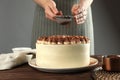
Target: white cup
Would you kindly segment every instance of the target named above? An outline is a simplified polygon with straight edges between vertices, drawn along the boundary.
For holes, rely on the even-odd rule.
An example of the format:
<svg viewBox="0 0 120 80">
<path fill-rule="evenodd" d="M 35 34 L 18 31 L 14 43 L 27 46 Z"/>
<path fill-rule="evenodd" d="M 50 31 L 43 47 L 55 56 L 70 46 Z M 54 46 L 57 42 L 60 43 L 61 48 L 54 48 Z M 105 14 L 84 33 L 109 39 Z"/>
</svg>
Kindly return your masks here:
<svg viewBox="0 0 120 80">
<path fill-rule="evenodd" d="M 15 53 L 28 51 L 33 50 L 29 47 L 15 47 L 17 48 L 12 48 L 12 51 Z"/>
</svg>

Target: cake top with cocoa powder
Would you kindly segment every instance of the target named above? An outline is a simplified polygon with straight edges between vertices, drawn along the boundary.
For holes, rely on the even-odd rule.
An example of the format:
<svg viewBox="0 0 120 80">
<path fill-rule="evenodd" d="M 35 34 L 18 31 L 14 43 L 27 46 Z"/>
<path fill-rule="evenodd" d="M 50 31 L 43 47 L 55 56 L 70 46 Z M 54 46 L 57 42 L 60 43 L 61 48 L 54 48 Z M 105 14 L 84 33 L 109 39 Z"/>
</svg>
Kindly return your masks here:
<svg viewBox="0 0 120 80">
<path fill-rule="evenodd" d="M 84 43 L 82 44 L 90 43 L 90 41 L 87 37 L 83 36 L 77 36 L 63 35 L 55 35 L 51 36 L 43 36 L 38 38 L 37 43 L 42 44 L 79 44 Z"/>
</svg>

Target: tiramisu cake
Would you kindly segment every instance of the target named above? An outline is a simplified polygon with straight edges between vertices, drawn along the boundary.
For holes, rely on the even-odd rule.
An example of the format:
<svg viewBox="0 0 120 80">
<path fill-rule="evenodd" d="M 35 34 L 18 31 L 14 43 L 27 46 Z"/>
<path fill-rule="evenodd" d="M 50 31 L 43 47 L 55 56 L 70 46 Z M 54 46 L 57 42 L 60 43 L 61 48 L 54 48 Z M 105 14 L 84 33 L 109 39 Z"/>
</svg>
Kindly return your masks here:
<svg viewBox="0 0 120 80">
<path fill-rule="evenodd" d="M 61 35 L 57 35 L 55 36 L 51 36 L 45 37 L 47 36 L 41 37 L 39 38 L 36 43 L 36 52 L 37 50 L 36 57 L 36 62 L 37 66 L 41 66 L 39 67 L 44 68 L 58 69 L 65 68 L 74 68 L 88 66 L 90 62 L 90 41 L 87 37 L 81 36 L 75 36 Z"/>
</svg>

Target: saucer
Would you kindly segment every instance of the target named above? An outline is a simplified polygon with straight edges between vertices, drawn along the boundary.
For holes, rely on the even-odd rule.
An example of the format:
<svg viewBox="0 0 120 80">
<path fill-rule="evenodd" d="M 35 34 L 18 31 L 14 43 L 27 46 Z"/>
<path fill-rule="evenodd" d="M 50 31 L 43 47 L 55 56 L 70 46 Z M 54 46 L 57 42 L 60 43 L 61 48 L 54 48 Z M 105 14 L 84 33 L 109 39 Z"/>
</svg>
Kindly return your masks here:
<svg viewBox="0 0 120 80">
<path fill-rule="evenodd" d="M 90 64 L 88 66 L 82 67 L 78 67 L 64 68 L 58 68 L 52 69 L 54 68 L 50 69 L 52 68 L 44 68 L 36 65 L 36 59 L 35 58 L 30 60 L 28 63 L 30 66 L 40 71 L 46 72 L 59 73 L 64 73 L 75 72 L 79 72 L 91 70 L 95 68 L 98 63 L 98 60 L 96 58 L 92 58 L 91 56 L 90 60 Z"/>
</svg>

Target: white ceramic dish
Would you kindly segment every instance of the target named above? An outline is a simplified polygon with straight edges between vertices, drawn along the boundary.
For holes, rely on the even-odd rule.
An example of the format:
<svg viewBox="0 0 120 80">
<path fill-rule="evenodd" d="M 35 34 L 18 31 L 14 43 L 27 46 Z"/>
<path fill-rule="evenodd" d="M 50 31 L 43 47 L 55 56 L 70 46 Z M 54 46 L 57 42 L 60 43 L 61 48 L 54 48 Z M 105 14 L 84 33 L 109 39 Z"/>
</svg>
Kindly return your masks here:
<svg viewBox="0 0 120 80">
<path fill-rule="evenodd" d="M 44 68 L 41 67 L 36 65 L 36 59 L 33 59 L 28 62 L 29 65 L 34 68 L 40 71 L 48 72 L 59 73 L 65 73 L 74 72 L 78 72 L 90 70 L 94 69 L 98 63 L 98 60 L 94 58 L 91 57 L 90 60 L 90 65 L 84 67 L 80 67 L 74 68 L 75 67 L 67 68 L 61 68 L 57 69 L 56 67 L 56 69 Z"/>
</svg>

